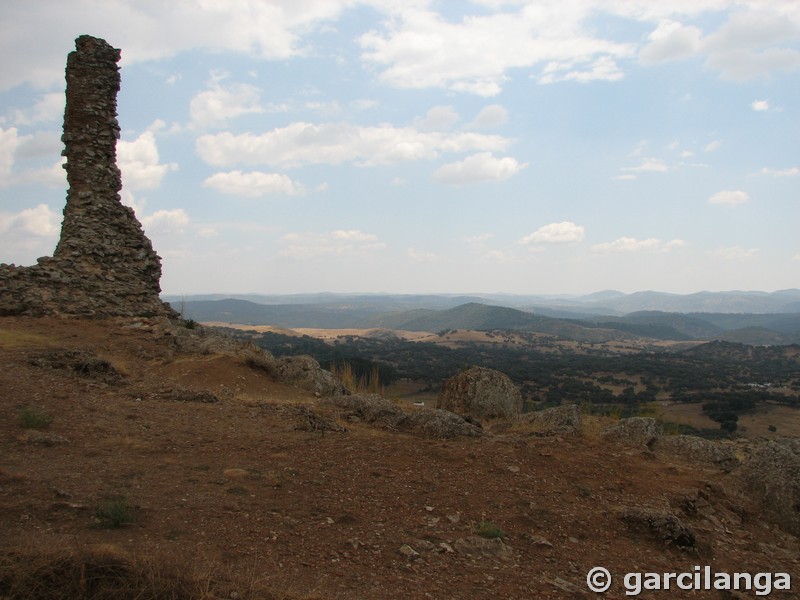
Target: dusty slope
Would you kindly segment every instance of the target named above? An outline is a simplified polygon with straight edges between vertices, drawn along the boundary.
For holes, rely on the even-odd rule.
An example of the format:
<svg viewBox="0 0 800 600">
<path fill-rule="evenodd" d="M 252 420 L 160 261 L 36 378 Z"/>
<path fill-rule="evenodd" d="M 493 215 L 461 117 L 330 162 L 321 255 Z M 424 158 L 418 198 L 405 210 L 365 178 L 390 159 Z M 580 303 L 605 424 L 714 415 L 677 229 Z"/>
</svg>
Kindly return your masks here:
<svg viewBox="0 0 800 600">
<path fill-rule="evenodd" d="M 298 407 L 315 405 L 311 394 L 276 383 L 232 356 L 182 354 L 160 328 L 127 327 L 122 322 L 1 318 L 0 335 L 0 552 L 22 548 L 31 551 L 109 544 L 124 554 L 182 560 L 188 573 L 193 567 L 212 574 L 218 597 L 313 598 L 587 598 L 586 572 L 595 565 L 606 566 L 617 578 L 606 598 L 626 598 L 621 576 L 628 571 L 692 571 L 694 565 L 710 565 L 718 571 L 788 572 L 800 586 L 799 541 L 763 523 L 748 505 L 724 490 L 729 474 L 656 459 L 647 452 L 610 446 L 589 435 L 574 439 L 497 436 L 449 441 L 426 439 L 347 422 L 347 433 L 304 431 L 305 413 Z M 628 527 L 618 515 L 631 506 L 671 511 L 696 532 L 696 547 L 683 550 Z M 456 551 L 483 520 L 505 531 L 508 555 L 478 556 Z M 123 495 L 132 507 L 137 522 L 118 529 L 100 528 L 95 510 L 105 499 Z M 56 365 L 54 350 L 77 350 L 106 360 L 125 376 L 117 381 L 96 363 L 80 372 Z M 23 408 L 54 417 L 43 431 L 23 428 L 19 414 Z M 640 597 L 726 598 L 720 591 L 643 593 Z M 219 403 L 192 402 L 188 390 L 213 392 Z M 406 543 L 419 554 L 409 557 L 400 552 Z M 771 597 L 798 597 L 781 591 Z"/>
</svg>

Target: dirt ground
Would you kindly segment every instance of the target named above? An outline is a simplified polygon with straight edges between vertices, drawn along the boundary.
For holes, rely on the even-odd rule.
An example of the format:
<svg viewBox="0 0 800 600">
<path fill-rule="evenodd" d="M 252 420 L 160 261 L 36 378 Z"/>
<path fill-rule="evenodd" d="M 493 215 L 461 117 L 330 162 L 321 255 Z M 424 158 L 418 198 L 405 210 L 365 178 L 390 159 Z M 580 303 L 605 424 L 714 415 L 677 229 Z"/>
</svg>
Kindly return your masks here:
<svg viewBox="0 0 800 600">
<path fill-rule="evenodd" d="M 265 373 L 228 354 L 181 354 L 162 330 L 148 323 L 19 318 L 0 318 L 0 552 L 44 553 L 54 549 L 105 547 L 126 556 L 175 561 L 187 571 L 206 573 L 211 583 L 207 598 L 526 598 L 626 598 L 623 576 L 629 572 L 692 572 L 696 564 L 727 572 L 785 572 L 800 587 L 800 542 L 761 520 L 756 510 L 731 491 L 729 473 L 656 458 L 649 451 L 612 446 L 588 431 L 575 438 L 541 438 L 520 434 L 449 440 L 428 439 L 343 421 L 346 432 L 303 430 L 303 406 L 313 410 L 318 402 L 310 393 L 275 382 Z M 625 524 L 619 513 L 634 507 L 673 512 L 696 533 L 696 545 L 683 549 Z M 110 374 L 97 365 L 82 371 L 51 360 L 66 350 L 79 350 L 114 367 Z M 112 529 L 97 511 L 113 498 L 124 498 L 133 523 Z M 754 590 L 738 596 L 719 591 L 676 592 L 644 591 L 639 598 L 755 598 Z M 600 597 L 587 589 L 586 575 L 595 565 L 607 568 L 615 578 L 610 590 Z M 503 542 L 488 542 L 470 551 L 479 523 L 504 533 Z M 51 416 L 50 425 L 24 426 L 24 413 Z M 798 598 L 798 592 L 775 592 L 769 597 Z M 210 391 L 219 402 L 194 401 Z"/>
</svg>

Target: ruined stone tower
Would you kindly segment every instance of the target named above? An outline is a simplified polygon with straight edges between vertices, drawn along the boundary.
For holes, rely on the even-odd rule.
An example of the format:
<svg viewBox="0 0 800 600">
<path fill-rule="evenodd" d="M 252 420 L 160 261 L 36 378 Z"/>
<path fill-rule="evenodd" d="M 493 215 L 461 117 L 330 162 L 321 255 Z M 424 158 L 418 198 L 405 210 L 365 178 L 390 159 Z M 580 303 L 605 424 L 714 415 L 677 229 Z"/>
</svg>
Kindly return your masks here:
<svg viewBox="0 0 800 600">
<path fill-rule="evenodd" d="M 131 209 L 120 203 L 121 175 L 116 163 L 116 143 L 120 132 L 116 110 L 116 95 L 120 88 L 119 62 L 120 52 L 101 39 L 85 35 L 77 38 L 75 51 L 68 55 L 66 74 L 66 104 L 63 133 L 65 166 L 69 186 L 60 239 L 53 256 L 40 258 L 37 265 L 26 267 L 0 264 L 0 314 L 61 314 L 81 316 L 174 316 L 174 312 L 159 299 L 161 268 L 160 260 Z"/>
</svg>

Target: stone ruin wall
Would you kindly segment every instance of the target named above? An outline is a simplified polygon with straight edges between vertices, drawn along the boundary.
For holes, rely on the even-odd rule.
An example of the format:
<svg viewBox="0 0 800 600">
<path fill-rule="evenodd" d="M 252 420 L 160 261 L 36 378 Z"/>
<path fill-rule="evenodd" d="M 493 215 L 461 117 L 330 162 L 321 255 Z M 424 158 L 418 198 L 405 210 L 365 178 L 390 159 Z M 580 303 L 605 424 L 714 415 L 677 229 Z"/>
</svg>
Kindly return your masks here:
<svg viewBox="0 0 800 600">
<path fill-rule="evenodd" d="M 121 52 L 101 39 L 82 35 L 76 41 L 76 51 L 69 53 L 66 70 L 66 105 L 62 138 L 69 186 L 60 239 L 53 256 L 40 258 L 34 266 L 0 265 L 0 314 L 96 316 L 176 316 L 173 310 L 159 299 L 161 270 L 160 260 L 131 209 L 120 202 L 121 175 L 116 163 L 116 142 L 120 134 L 116 108 L 116 97 L 120 87 L 119 61 Z"/>
</svg>

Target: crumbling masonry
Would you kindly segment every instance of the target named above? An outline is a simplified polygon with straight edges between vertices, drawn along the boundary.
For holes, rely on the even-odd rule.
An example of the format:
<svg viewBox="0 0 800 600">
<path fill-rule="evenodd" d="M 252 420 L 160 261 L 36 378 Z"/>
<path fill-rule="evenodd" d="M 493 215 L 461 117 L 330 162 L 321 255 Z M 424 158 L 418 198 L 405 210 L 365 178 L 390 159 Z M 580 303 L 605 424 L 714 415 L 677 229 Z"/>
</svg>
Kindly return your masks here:
<svg viewBox="0 0 800 600">
<path fill-rule="evenodd" d="M 161 270 L 160 260 L 131 209 L 120 202 L 121 175 L 116 163 L 116 143 L 120 130 L 116 115 L 116 95 L 120 88 L 119 60 L 120 52 L 101 39 L 84 35 L 76 39 L 76 51 L 69 53 L 66 70 L 66 105 L 62 138 L 69 186 L 60 239 L 53 256 L 40 258 L 34 266 L 0 265 L 0 314 L 97 316 L 174 316 L 174 312 L 159 299 Z"/>
</svg>

